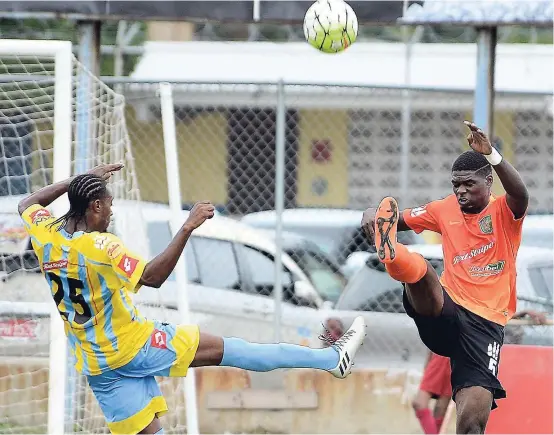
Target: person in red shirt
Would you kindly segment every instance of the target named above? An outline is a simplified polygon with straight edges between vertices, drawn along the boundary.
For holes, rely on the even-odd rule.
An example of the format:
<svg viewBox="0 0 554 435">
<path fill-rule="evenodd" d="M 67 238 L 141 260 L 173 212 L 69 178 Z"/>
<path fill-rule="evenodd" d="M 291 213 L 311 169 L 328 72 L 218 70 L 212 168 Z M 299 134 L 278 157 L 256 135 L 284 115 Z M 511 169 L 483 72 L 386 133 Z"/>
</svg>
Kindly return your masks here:
<svg viewBox="0 0 554 435">
<path fill-rule="evenodd" d="M 452 396 L 450 359 L 430 352 L 429 352 L 420 384 L 419 389 L 412 402 L 412 406 L 423 430 L 424 434 L 439 434 L 442 427 L 449 404 Z M 531 325 L 543 325 L 547 323 L 547 319 L 545 314 L 531 310 L 523 310 L 513 315 L 512 319 L 520 319 L 528 317 Z M 520 344 L 523 332 L 521 325 L 512 325 L 508 324 L 505 329 L 504 344 Z M 428 407 L 432 399 L 436 400 L 432 410 Z"/>
<path fill-rule="evenodd" d="M 452 390 L 450 380 L 451 374 L 450 359 L 430 352 L 429 353 L 418 392 L 413 400 L 412 405 L 416 415 L 425 434 L 438 434 L 442 425 L 452 394 Z M 436 399 L 435 405 L 432 411 L 429 406 L 431 399 Z"/>
<path fill-rule="evenodd" d="M 522 223 L 529 203 L 529 192 L 517 170 L 498 153 L 482 130 L 472 123 L 465 121 L 470 130 L 467 140 L 472 149 L 460 155 L 452 165 L 451 179 L 454 193 L 444 198 L 422 206 L 400 212 L 396 200 L 390 197 L 384 198 L 377 210 L 370 208 L 363 213 L 362 226 L 368 239 L 375 244 L 378 255 L 390 276 L 404 284 L 404 306 L 408 315 L 413 318 L 424 343 L 433 353 L 450 358 L 452 371 L 451 381 L 457 413 L 456 433 L 484 433 L 491 409 L 497 408 L 496 400 L 507 396 L 497 377 L 500 352 L 504 337 L 504 327 L 516 310 L 516 257 L 521 240 Z M 421 255 L 411 252 L 396 240 L 397 231 L 411 230 L 418 232 L 429 230 L 441 234 L 444 259 L 444 271 L 440 279 L 432 267 Z M 507 194 L 496 197 L 491 194 L 493 167 Z"/>
</svg>

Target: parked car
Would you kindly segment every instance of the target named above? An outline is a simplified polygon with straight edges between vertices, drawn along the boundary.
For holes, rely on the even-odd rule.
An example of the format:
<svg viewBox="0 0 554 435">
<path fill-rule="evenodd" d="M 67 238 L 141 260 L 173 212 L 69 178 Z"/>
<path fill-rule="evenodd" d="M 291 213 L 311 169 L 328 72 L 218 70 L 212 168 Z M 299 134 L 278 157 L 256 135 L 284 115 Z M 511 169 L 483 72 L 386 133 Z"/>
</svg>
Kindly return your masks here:
<svg viewBox="0 0 554 435">
<path fill-rule="evenodd" d="M 529 215 L 525 217 L 522 230 L 522 245 L 527 246 L 531 246 L 552 249 L 554 248 L 554 239 L 553 235 L 554 229 L 554 216 L 550 214 L 551 215 Z"/>
<path fill-rule="evenodd" d="M 282 232 L 282 248 L 300 267 L 309 278 L 318 292 L 324 300 L 333 304 L 337 301 L 347 283 L 347 279 L 341 271 L 340 267 L 333 259 L 320 249 L 318 245 L 306 238 L 295 233 L 289 232 Z M 273 239 L 275 238 L 275 230 L 260 230 Z"/>
<path fill-rule="evenodd" d="M 369 312 L 392 313 L 405 313 L 402 300 L 403 288 L 401 284 L 390 277 L 386 272 L 384 266 L 378 259 L 377 254 L 367 253 L 365 264 L 354 276 L 350 281 L 335 306 L 335 310 L 349 310 Z M 552 315 L 553 257 L 553 250 L 522 246 L 519 251 L 516 264 L 517 270 L 517 276 L 518 310 L 534 310 Z M 552 347 L 552 326 L 547 326 L 525 327 L 521 344 L 547 345 Z M 410 245 L 408 250 L 419 253 L 431 263 L 440 276 L 444 268 L 443 259 L 442 245 Z"/>
<path fill-rule="evenodd" d="M 228 218 L 217 216 L 195 231 L 185 250 L 184 261 L 188 278 L 186 288 L 179 287 L 174 275 L 159 289 L 143 288 L 132 298 L 146 316 L 174 322 L 191 322 L 199 324 L 203 330 L 220 335 L 232 335 L 259 342 L 271 342 L 276 339 L 312 346 L 322 346 L 319 336 L 322 324 L 333 312 L 349 323 L 359 313 L 355 311 L 330 311 L 305 270 L 293 257 L 285 252 L 282 258 L 284 269 L 284 297 L 281 304 L 280 336 L 275 336 L 275 302 L 273 294 L 275 242 L 263 232 Z M 369 329 L 365 347 L 367 364 L 380 367 L 402 366 L 419 367 L 425 355 L 425 348 L 418 348 L 417 331 L 407 316 L 395 313 L 367 312 Z M 168 208 L 144 206 L 120 201 L 114 208 L 113 229 L 129 247 L 149 258 L 160 252 L 170 240 L 169 222 L 170 214 Z M 46 311 L 52 304 L 50 291 L 36 264 L 2 273 L 5 280 L 0 283 L 2 299 L 9 302 L 21 301 L 25 307 L 43 305 Z M 48 352 L 49 321 L 39 320 L 28 341 L 1 341 L 0 350 L 5 354 L 22 355 Z M 21 258 L 29 242 L 14 207 L 6 214 L 11 214 L 11 229 L 5 226 L 6 233 L 16 234 L 8 255 Z M 191 317 L 186 317 L 178 310 L 180 293 L 186 291 Z M 285 251 L 294 246 L 314 246 L 291 236 L 282 243 Z M 408 343 L 407 347 L 392 348 L 389 343 Z M 180 221 L 184 221 L 188 213 L 183 211 Z M 21 313 L 18 318 L 28 318 Z M 34 255 L 30 250 L 25 254 Z M 358 366 L 364 364 L 362 358 Z"/>
<path fill-rule="evenodd" d="M 187 244 L 184 257 L 188 282 L 186 290 L 178 286 L 174 275 L 159 289 L 143 288 L 133 297 L 145 315 L 175 322 L 194 321 L 213 334 L 241 336 L 256 341 L 273 341 L 275 303 L 273 294 L 275 265 L 274 258 L 276 250 L 274 241 L 261 231 L 231 219 L 217 215 L 195 231 Z M 38 263 L 15 207 L 1 207 L 0 217 L 5 235 L 0 244 L 1 260 L 1 297 L 4 301 L 51 304 L 51 296 L 46 282 L 39 272 Z M 119 201 L 114 209 L 112 226 L 115 234 L 119 235 L 128 247 L 148 258 L 157 255 L 170 241 L 170 212 L 167 207 Z M 316 312 L 325 302 L 301 267 L 287 253 L 282 254 L 283 275 L 282 322 L 284 326 L 281 339 L 305 343 L 318 343 L 317 334 L 312 334 L 301 325 L 310 324 L 308 312 Z M 178 311 L 180 294 L 183 290 L 187 292 L 191 314 L 191 319 L 184 319 Z M 184 222 L 189 212 L 183 211 L 179 221 Z"/>
<path fill-rule="evenodd" d="M 283 230 L 300 234 L 315 243 L 339 265 L 344 265 L 347 259 L 352 253 L 360 251 L 367 252 L 375 252 L 375 247 L 368 243 L 360 226 L 363 213 L 362 210 L 314 208 L 298 208 L 285 210 L 282 217 Z M 247 214 L 241 220 L 245 223 L 258 228 L 275 229 L 277 216 L 275 210 L 266 211 Z M 398 233 L 399 242 L 407 245 L 424 242 L 422 236 L 412 231 Z"/>
<path fill-rule="evenodd" d="M 528 215 L 524 221 L 522 231 L 522 246 L 534 247 L 550 249 L 554 248 L 553 241 L 554 223 L 554 219 L 553 215 Z M 372 249 L 365 252 L 361 251 L 353 252 L 349 255 L 341 269 L 344 275 L 350 278 L 363 266 L 367 258 L 366 252 L 376 252 L 372 246 Z M 398 232 L 399 240 L 402 240 L 401 236 L 405 232 Z"/>
</svg>

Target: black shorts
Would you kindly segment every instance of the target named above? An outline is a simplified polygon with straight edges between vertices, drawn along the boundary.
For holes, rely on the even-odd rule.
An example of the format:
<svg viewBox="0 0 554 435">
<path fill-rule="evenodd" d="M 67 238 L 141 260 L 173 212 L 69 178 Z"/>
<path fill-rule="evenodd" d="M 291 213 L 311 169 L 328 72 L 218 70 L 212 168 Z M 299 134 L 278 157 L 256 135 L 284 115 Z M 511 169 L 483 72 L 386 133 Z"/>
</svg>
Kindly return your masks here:
<svg viewBox="0 0 554 435">
<path fill-rule="evenodd" d="M 473 386 L 480 386 L 489 390 L 493 395 L 492 409 L 497 408 L 496 399 L 506 398 L 506 393 L 497 377 L 500 353 L 504 338 L 504 327 L 481 317 L 456 304 L 443 288 L 444 302 L 443 309 L 440 316 L 436 317 L 423 316 L 418 314 L 411 305 L 404 289 L 403 303 L 407 314 L 414 319 L 423 343 L 434 353 L 450 358 L 452 373 L 451 378 L 453 400 L 460 389 Z"/>
</svg>

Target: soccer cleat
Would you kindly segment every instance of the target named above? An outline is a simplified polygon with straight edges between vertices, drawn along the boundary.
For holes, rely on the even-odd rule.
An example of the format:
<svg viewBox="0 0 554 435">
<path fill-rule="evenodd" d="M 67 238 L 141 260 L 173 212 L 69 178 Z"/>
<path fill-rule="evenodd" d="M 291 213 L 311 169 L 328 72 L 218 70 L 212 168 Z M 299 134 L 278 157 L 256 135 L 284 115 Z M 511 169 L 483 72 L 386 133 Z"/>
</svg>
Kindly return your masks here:
<svg viewBox="0 0 554 435">
<path fill-rule="evenodd" d="M 352 366 L 354 365 L 354 358 L 364 339 L 366 335 L 366 326 L 364 318 L 361 316 L 357 316 L 354 320 L 351 326 L 340 339 L 339 339 L 330 345 L 339 353 L 339 362 L 337 366 L 329 371 L 333 375 L 338 378 L 345 378 L 350 374 Z"/>
<path fill-rule="evenodd" d="M 375 245 L 379 259 L 383 263 L 389 263 L 393 261 L 396 255 L 396 243 L 397 227 L 399 218 L 398 205 L 395 199 L 391 197 L 386 197 L 381 202 L 377 210 L 375 217 Z"/>
</svg>

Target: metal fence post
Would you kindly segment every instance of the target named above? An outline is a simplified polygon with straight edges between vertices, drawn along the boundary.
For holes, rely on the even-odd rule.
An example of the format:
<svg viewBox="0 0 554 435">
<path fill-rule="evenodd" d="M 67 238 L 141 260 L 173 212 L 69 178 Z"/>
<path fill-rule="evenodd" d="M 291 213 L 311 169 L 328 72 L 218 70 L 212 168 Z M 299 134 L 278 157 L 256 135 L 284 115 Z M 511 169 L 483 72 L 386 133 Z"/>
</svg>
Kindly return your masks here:
<svg viewBox="0 0 554 435">
<path fill-rule="evenodd" d="M 275 172 L 275 204 L 276 216 L 275 241 L 276 245 L 275 264 L 275 277 L 274 296 L 275 300 L 274 323 L 275 330 L 274 335 L 275 342 L 280 342 L 281 338 L 281 327 L 283 283 L 282 246 L 282 218 L 284 207 L 285 183 L 285 133 L 286 124 L 285 120 L 286 116 L 285 97 L 285 88 L 282 78 L 277 85 L 276 129 Z"/>
<path fill-rule="evenodd" d="M 491 139 L 494 133 L 493 128 L 494 98 L 494 82 L 497 33 L 497 28 L 483 28 L 478 30 L 477 65 L 476 81 L 474 105 L 473 120 Z"/>
<path fill-rule="evenodd" d="M 94 140 L 95 128 L 94 102 L 96 85 L 92 77 L 88 75 L 87 71 L 79 70 L 76 94 L 76 125 L 77 145 L 75 151 L 75 175 L 84 173 L 94 165 L 93 159 L 96 154 L 96 144 Z M 78 24 L 79 32 L 79 43 L 78 58 L 80 63 L 92 74 L 96 76 L 100 76 L 100 35 L 101 23 L 97 21 L 83 21 Z M 66 418 L 65 427 L 66 433 L 75 433 L 75 423 L 81 417 L 77 414 L 82 412 L 84 400 L 83 392 L 86 385 L 83 377 L 78 374 L 73 364 L 73 358 L 69 354 L 68 347 L 68 368 L 66 398 Z"/>
<path fill-rule="evenodd" d="M 413 34 L 409 39 L 405 36 L 405 59 L 404 84 L 407 88 L 402 91 L 401 129 L 401 145 L 400 149 L 401 153 L 401 200 L 404 207 L 409 206 L 409 185 L 410 163 L 410 145 L 411 123 L 411 93 L 409 89 L 411 82 L 411 73 L 413 48 L 414 44 L 419 42 L 423 33 L 423 26 L 417 26 Z"/>
</svg>

